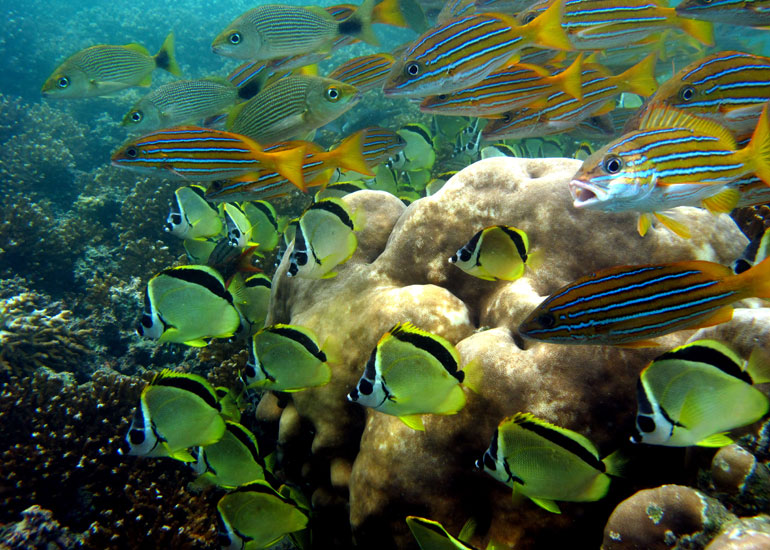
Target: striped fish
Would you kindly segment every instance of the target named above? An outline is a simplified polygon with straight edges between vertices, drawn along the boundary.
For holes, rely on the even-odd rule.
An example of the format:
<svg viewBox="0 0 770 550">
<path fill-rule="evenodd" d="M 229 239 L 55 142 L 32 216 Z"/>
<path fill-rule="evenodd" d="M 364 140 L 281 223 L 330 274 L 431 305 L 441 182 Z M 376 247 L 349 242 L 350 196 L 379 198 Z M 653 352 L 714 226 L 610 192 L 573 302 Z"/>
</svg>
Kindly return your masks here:
<svg viewBox="0 0 770 550">
<path fill-rule="evenodd" d="M 477 13 L 491 12 L 515 15 L 523 11 L 524 11 L 532 5 L 532 0 L 475 0 L 475 8 Z"/>
<path fill-rule="evenodd" d="M 334 16 L 322 8 L 293 6 L 276 4 L 267 4 L 249 10 L 236 19 L 213 40 L 212 52 L 228 57 L 247 60 L 264 60 L 304 54 L 312 52 L 328 52 L 331 45 L 340 35 L 349 35 L 377 46 L 377 39 L 371 28 L 372 10 L 374 6 L 374 0 L 365 0 L 351 16 L 342 21 L 336 20 Z"/>
<path fill-rule="evenodd" d="M 657 85 L 654 75 L 655 55 L 650 55 L 635 66 L 618 75 L 612 76 L 607 69 L 598 64 L 588 63 L 583 66 L 581 78 L 582 88 L 582 99 L 578 100 L 560 91 L 553 92 L 546 99 L 545 106 L 532 108 L 528 107 L 506 113 L 501 117 L 490 121 L 483 130 L 482 139 L 489 140 L 517 139 L 550 135 L 566 131 L 576 127 L 583 120 L 608 113 L 615 108 L 615 98 L 621 93 L 630 92 L 645 96 L 652 95 Z"/>
<path fill-rule="evenodd" d="M 455 91 L 475 84 L 506 63 L 524 47 L 534 45 L 555 49 L 570 49 L 566 36 L 562 30 L 559 21 L 561 5 L 558 2 L 526 26 L 520 26 L 510 17 L 500 14 L 479 14 L 455 18 L 429 30 L 412 43 L 395 63 L 384 88 L 385 94 L 392 97 L 424 96 Z"/>
<path fill-rule="evenodd" d="M 385 53 L 378 53 L 354 58 L 340 65 L 327 75 L 328 78 L 340 81 L 356 87 L 361 92 L 365 92 L 372 89 L 381 88 L 395 61 L 392 55 Z"/>
<path fill-rule="evenodd" d="M 740 193 L 723 186 L 738 185 L 738 180 L 754 174 L 770 185 L 770 126 L 764 110 L 751 141 L 744 149 L 738 149 L 730 132 L 712 121 L 691 116 L 669 107 L 652 109 L 642 120 L 641 129 L 622 136 L 591 155 L 569 183 L 575 207 L 607 211 L 638 211 L 643 213 L 638 228 L 641 235 L 645 234 L 651 222 L 648 213 L 654 212 L 659 221 L 681 236 L 688 236 L 688 232 L 658 212 L 682 205 L 702 205 L 715 212 L 730 212 L 740 199 Z"/>
<path fill-rule="evenodd" d="M 406 148 L 406 141 L 402 136 L 395 132 L 386 128 L 378 127 L 368 127 L 361 130 L 362 138 L 362 153 L 367 166 L 371 169 L 393 157 Z"/>
<path fill-rule="evenodd" d="M 656 345 L 651 339 L 679 330 L 706 327 L 729 321 L 732 317 L 732 303 L 749 297 L 770 298 L 770 258 L 735 276 L 730 268 L 716 263 L 703 261 L 686 261 L 666 264 L 612 267 L 589 274 L 558 290 L 537 307 L 520 325 L 519 332 L 526 337 L 552 343 L 618 345 L 629 347 Z"/>
<path fill-rule="evenodd" d="M 240 65 L 228 75 L 227 79 L 238 88 L 239 97 L 243 99 L 249 99 L 258 93 L 265 85 L 273 72 L 269 62 L 261 61 L 249 61 Z"/>
<path fill-rule="evenodd" d="M 683 17 L 733 25 L 761 27 L 770 25 L 770 0 L 684 0 L 676 6 L 677 13 Z"/>
<path fill-rule="evenodd" d="M 442 24 L 452 19 L 469 15 L 476 13 L 475 0 L 450 0 L 445 2 L 443 7 L 437 16 L 436 20 L 438 24 Z"/>
<path fill-rule="evenodd" d="M 112 165 L 147 172 L 161 173 L 166 176 L 172 175 L 191 181 L 211 181 L 230 178 L 262 170 L 275 170 L 299 187 L 303 186 L 302 171 L 305 149 L 301 147 L 275 152 L 264 152 L 258 144 L 246 137 L 227 132 L 191 126 L 187 126 L 154 132 L 126 143 L 112 155 Z"/>
<path fill-rule="evenodd" d="M 678 108 L 685 112 L 714 119 L 718 123 L 725 126 L 739 138 L 750 135 L 756 125 L 760 113 L 764 105 L 770 98 L 770 58 L 736 51 L 721 51 L 692 63 L 662 84 L 650 101 Z"/>
<path fill-rule="evenodd" d="M 125 45 L 96 45 L 77 52 L 65 60 L 45 81 L 41 91 L 43 96 L 51 98 L 77 98 L 107 95 L 119 90 L 134 86 L 149 86 L 151 82 L 151 74 L 157 67 L 166 70 L 177 76 L 182 76 L 174 55 L 174 32 L 168 34 L 158 53 L 152 57 L 146 48 L 136 43 Z"/>
<path fill-rule="evenodd" d="M 244 135 L 262 143 L 267 143 L 294 138 L 303 138 L 310 132 L 335 119 L 354 106 L 360 99 L 361 95 L 356 88 L 347 84 L 325 78 L 305 75 L 295 75 L 280 79 L 268 85 L 259 93 L 249 100 L 236 106 L 229 115 L 226 126 L 229 131 Z"/>
<path fill-rule="evenodd" d="M 202 118 L 227 111 L 238 100 L 238 88 L 229 81 L 221 78 L 208 78 L 195 80 L 177 80 L 161 86 L 153 91 L 137 102 L 131 110 L 124 116 L 122 124 L 130 126 L 132 130 L 148 132 L 160 128 L 165 128 L 198 121 Z"/>
<path fill-rule="evenodd" d="M 657 0 L 625 0 L 620 6 L 616 0 L 565 0 L 562 18 L 562 27 L 567 33 L 573 48 L 579 50 L 599 50 L 605 48 L 627 45 L 644 39 L 653 34 L 669 28 L 677 28 L 692 36 L 705 45 L 714 45 L 712 25 L 708 22 L 679 18 L 674 9 L 662 6 Z M 532 16 L 525 12 L 520 14 L 521 22 Z M 537 5 L 533 9 L 537 12 Z"/>
<path fill-rule="evenodd" d="M 424 99 L 420 105 L 420 110 L 424 112 L 443 115 L 488 117 L 540 102 L 546 104 L 545 97 L 558 90 L 578 100 L 582 98 L 581 87 L 582 56 L 578 56 L 569 68 L 551 76 L 547 70 L 535 66 L 518 64 L 500 71 L 494 72 L 477 84 L 461 90 L 445 94 L 433 95 Z"/>
<path fill-rule="evenodd" d="M 275 143 L 264 148 L 265 152 L 272 153 L 300 148 L 304 148 L 306 152 L 302 168 L 304 185 L 298 188 L 303 191 L 308 187 L 326 185 L 335 169 L 353 170 L 370 176 L 374 176 L 363 153 L 365 131 L 363 130 L 347 137 L 338 146 L 327 152 L 314 143 L 298 141 Z M 206 192 L 206 199 L 218 202 L 224 201 L 231 202 L 236 201 L 266 199 L 286 195 L 298 187 L 277 171 L 262 171 L 258 175 L 250 174 L 225 181 L 214 182 Z"/>
</svg>

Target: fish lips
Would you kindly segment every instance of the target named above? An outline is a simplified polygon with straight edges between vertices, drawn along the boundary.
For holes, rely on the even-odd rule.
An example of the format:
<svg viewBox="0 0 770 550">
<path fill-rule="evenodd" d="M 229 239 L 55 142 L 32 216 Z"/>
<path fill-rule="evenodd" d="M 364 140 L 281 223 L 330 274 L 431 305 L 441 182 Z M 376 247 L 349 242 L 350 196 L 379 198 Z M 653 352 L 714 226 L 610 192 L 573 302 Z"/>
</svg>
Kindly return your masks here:
<svg viewBox="0 0 770 550">
<path fill-rule="evenodd" d="M 576 208 L 590 208 L 606 200 L 608 193 L 603 189 L 590 183 L 575 179 L 569 181 L 569 187 L 573 200 L 573 206 Z"/>
</svg>

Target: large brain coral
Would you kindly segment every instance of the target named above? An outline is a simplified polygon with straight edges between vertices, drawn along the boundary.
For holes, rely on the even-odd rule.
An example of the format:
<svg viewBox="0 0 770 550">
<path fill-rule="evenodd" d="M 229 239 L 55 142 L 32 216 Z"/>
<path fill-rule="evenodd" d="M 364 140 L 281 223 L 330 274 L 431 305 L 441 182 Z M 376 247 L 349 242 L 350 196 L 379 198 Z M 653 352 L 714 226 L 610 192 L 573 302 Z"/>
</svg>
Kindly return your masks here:
<svg viewBox="0 0 770 550">
<path fill-rule="evenodd" d="M 308 326 L 323 340 L 335 339 L 341 356 L 328 386 L 295 393 L 280 422 L 281 442 L 288 446 L 293 438 L 312 437 L 311 458 L 301 472 L 316 483 L 315 506 L 348 500 L 323 497 L 349 491 L 349 518 L 356 542 L 364 547 L 415 547 L 403 518 L 411 514 L 435 518 L 455 534 L 470 516 L 479 522 L 473 542 L 481 547 L 490 539 L 519 548 L 574 547 L 577 539 L 594 548 L 601 543 L 602 527 L 614 505 L 625 497 L 613 491 L 605 501 L 594 504 L 564 504 L 562 516 L 551 515 L 527 501 L 512 501 L 509 489 L 474 469 L 473 463 L 483 452 L 501 418 L 525 410 L 591 438 L 605 455 L 627 442 L 636 409 L 635 382 L 641 368 L 663 350 L 684 342 L 691 330 L 661 338 L 662 347 L 634 350 L 593 346 L 561 346 L 524 341 L 515 331 L 521 321 L 548 293 L 590 271 L 615 265 L 702 259 L 728 264 L 738 256 L 747 242 L 728 216 L 713 216 L 698 209 L 683 209 L 694 237 L 685 241 L 664 229 L 651 231 L 644 239 L 636 234 L 634 214 L 607 214 L 573 209 L 566 183 L 581 163 L 566 159 L 505 159 L 482 160 L 454 176 L 437 194 L 405 206 L 391 195 L 373 191 L 356 192 L 344 200 L 367 219 L 356 252 L 333 279 L 307 280 L 286 277 L 287 257 L 275 274 L 269 323 L 282 322 Z M 377 340 L 392 324 L 406 320 L 455 342 L 464 362 L 480 360 L 484 375 L 479 394 L 470 394 L 466 408 L 454 416 L 426 416 L 426 432 L 412 431 L 395 418 L 349 404 L 344 397 L 356 383 Z M 544 266 L 514 282 L 492 282 L 473 278 L 446 260 L 479 229 L 494 224 L 510 224 L 527 232 L 532 248 L 544 252 Z"/>
</svg>

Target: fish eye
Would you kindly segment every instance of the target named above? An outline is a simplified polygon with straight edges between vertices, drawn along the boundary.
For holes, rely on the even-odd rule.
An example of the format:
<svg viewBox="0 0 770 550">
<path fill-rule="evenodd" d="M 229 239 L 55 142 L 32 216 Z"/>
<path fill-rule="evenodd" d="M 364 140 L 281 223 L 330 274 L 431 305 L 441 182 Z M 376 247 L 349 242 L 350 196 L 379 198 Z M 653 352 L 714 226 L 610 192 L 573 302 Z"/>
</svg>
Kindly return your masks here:
<svg viewBox="0 0 770 550">
<path fill-rule="evenodd" d="M 143 113 L 140 111 L 133 111 L 130 116 L 131 120 L 136 123 L 140 122 L 143 118 Z"/>
<path fill-rule="evenodd" d="M 138 154 L 137 148 L 133 147 L 129 147 L 125 152 L 128 157 L 132 158 L 136 158 Z"/>
<path fill-rule="evenodd" d="M 360 379 L 358 386 L 358 390 L 360 394 L 365 395 L 369 395 L 372 393 L 373 389 L 372 383 L 365 379 Z"/>
<path fill-rule="evenodd" d="M 238 32 L 232 32 L 234 33 L 230 34 L 228 38 L 231 44 L 236 45 L 237 45 L 241 42 L 242 38 L 240 33 Z"/>
<path fill-rule="evenodd" d="M 447 94 L 440 94 L 436 97 L 440 100 L 443 101 L 447 99 Z"/>
<path fill-rule="evenodd" d="M 679 96 L 683 101 L 690 101 L 694 97 L 696 93 L 695 89 L 691 86 L 685 86 L 680 89 Z"/>
<path fill-rule="evenodd" d="M 133 429 L 135 430 L 130 430 L 128 435 L 131 445 L 139 445 L 143 443 L 145 439 L 145 436 L 143 430 Z"/>
<path fill-rule="evenodd" d="M 639 415 L 641 416 L 637 416 L 637 422 L 636 420 L 637 425 L 641 431 L 647 433 L 651 433 L 655 431 L 656 427 L 655 423 L 653 419 L 647 416 L 643 416 Z"/>
<path fill-rule="evenodd" d="M 604 160 L 602 164 L 604 171 L 610 174 L 615 174 L 621 171 L 622 166 L 622 162 L 618 156 L 613 155 L 608 157 Z"/>
<path fill-rule="evenodd" d="M 411 62 L 406 65 L 404 70 L 406 76 L 415 76 L 419 75 L 420 71 L 420 66 L 418 62 Z"/>
<path fill-rule="evenodd" d="M 544 328 L 548 328 L 553 327 L 555 323 L 555 319 L 553 315 L 549 313 L 539 315 L 535 320 L 540 326 Z"/>
<path fill-rule="evenodd" d="M 222 187 L 222 182 L 218 180 L 211 183 L 210 188 L 211 189 L 216 191 L 221 189 Z"/>
<path fill-rule="evenodd" d="M 702 5 L 708 5 L 712 3 L 712 0 L 698 0 L 698 3 Z"/>
<path fill-rule="evenodd" d="M 531 13 L 526 14 L 523 19 L 523 22 L 525 25 L 531 23 L 537 16 L 537 14 L 533 12 L 529 12 Z"/>
<path fill-rule="evenodd" d="M 332 86 L 331 85 L 328 89 L 327 87 L 325 94 L 327 99 L 332 102 L 336 102 L 340 97 L 340 95 L 339 91 L 336 87 Z"/>
<path fill-rule="evenodd" d="M 65 88 L 69 86 L 70 82 L 68 77 L 64 76 L 63 76 L 58 79 L 57 84 L 59 88 Z"/>
<path fill-rule="evenodd" d="M 512 115 L 509 113 L 505 113 L 502 118 L 503 123 L 507 123 L 505 124 L 512 122 Z"/>
</svg>

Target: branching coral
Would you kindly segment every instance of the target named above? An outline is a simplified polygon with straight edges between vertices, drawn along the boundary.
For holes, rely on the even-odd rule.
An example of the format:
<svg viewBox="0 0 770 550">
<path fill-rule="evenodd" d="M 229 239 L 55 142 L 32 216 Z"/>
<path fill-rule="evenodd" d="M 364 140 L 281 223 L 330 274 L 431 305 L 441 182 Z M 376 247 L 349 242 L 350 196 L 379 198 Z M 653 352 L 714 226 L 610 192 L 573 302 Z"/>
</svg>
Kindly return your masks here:
<svg viewBox="0 0 770 550">
<path fill-rule="evenodd" d="M 71 311 L 62 308 L 60 302 L 51 302 L 46 296 L 33 292 L 25 291 L 11 296 L 5 296 L 0 306 L 0 370 L 16 374 L 28 373 L 37 368 L 46 367 L 58 372 L 67 371 L 82 373 L 87 366 L 85 359 L 92 353 L 87 344 L 86 339 L 92 332 L 86 321 L 73 319 Z"/>
<path fill-rule="evenodd" d="M 29 378 L 11 377 L 0 396 L 0 440 L 4 441 L 6 450 L 0 455 L 0 496 L 0 523 L 17 521 L 20 512 L 34 503 L 51 510 L 58 521 L 74 530 L 84 530 L 84 546 L 88 548 L 208 548 L 214 545 L 216 534 L 215 504 L 219 494 L 210 492 L 199 495 L 191 494 L 185 487 L 194 475 L 178 463 L 168 460 L 144 460 L 117 454 L 144 382 L 140 378 L 123 376 L 108 370 L 97 371 L 89 383 L 78 386 L 66 377 L 42 369 Z"/>
</svg>

